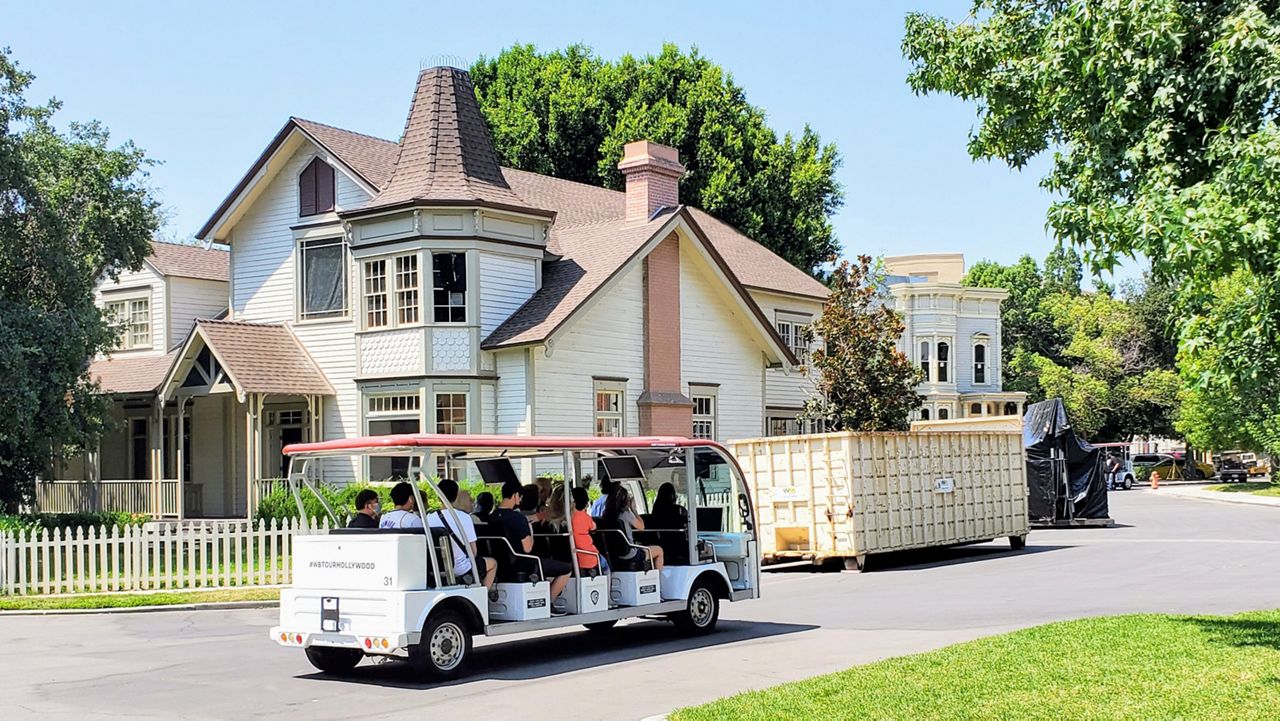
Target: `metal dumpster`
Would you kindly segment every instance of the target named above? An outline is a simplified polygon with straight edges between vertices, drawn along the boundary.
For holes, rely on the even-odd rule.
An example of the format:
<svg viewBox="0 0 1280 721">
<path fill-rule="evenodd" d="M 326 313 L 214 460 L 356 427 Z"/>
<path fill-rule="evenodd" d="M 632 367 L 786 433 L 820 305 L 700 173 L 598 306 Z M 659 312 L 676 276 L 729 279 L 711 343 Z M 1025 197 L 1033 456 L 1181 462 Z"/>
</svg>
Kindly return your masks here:
<svg viewBox="0 0 1280 721">
<path fill-rule="evenodd" d="M 1021 432 L 1013 431 L 936 431 L 927 432 L 862 433 L 844 432 L 737 440 L 727 444 L 740 464 L 756 504 L 762 558 L 764 563 L 803 560 L 819 563 L 842 558 L 848 568 L 866 569 L 865 557 L 871 554 L 1008 538 L 1014 550 L 1023 547 L 1028 531 L 1027 490 Z"/>
</svg>

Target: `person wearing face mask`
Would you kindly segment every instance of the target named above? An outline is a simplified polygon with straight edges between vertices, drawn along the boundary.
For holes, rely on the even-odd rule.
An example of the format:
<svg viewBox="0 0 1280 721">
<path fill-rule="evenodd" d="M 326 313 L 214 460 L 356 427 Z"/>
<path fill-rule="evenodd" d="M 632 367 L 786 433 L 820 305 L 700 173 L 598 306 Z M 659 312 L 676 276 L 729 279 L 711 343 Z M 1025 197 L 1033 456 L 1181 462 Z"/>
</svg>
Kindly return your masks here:
<svg viewBox="0 0 1280 721">
<path fill-rule="evenodd" d="M 365 528 L 372 529 L 378 527 L 378 517 L 380 509 L 380 501 L 377 492 L 371 489 L 364 489 L 357 494 L 355 500 L 356 514 L 349 520 L 348 528 Z"/>
</svg>

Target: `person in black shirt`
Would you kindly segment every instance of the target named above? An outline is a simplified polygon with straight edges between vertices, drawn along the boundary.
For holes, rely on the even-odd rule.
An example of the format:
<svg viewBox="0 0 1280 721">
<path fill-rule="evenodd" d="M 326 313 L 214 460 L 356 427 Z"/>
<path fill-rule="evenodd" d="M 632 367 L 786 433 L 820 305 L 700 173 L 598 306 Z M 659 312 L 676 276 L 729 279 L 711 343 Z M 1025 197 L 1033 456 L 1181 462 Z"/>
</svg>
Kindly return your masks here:
<svg viewBox="0 0 1280 721">
<path fill-rule="evenodd" d="M 357 513 L 349 520 L 348 528 L 363 528 L 372 529 L 378 527 L 378 516 L 380 508 L 380 500 L 377 492 L 371 489 L 364 489 L 357 494 L 354 503 Z"/>
<path fill-rule="evenodd" d="M 679 505 L 674 484 L 665 481 L 658 489 L 651 513 L 654 529 L 682 530 L 688 526 L 688 512 L 683 506 Z"/>
<path fill-rule="evenodd" d="M 489 522 L 498 528 L 517 553 L 530 554 L 533 548 L 533 537 L 529 521 L 517 508 L 520 503 L 523 489 L 517 481 L 509 481 L 504 483 L 501 491 L 503 498 L 498 508 L 490 516 Z M 554 602 L 562 593 L 568 582 L 572 568 L 568 563 L 549 558 L 540 557 L 543 572 L 551 582 L 550 593 L 554 613 Z"/>
</svg>

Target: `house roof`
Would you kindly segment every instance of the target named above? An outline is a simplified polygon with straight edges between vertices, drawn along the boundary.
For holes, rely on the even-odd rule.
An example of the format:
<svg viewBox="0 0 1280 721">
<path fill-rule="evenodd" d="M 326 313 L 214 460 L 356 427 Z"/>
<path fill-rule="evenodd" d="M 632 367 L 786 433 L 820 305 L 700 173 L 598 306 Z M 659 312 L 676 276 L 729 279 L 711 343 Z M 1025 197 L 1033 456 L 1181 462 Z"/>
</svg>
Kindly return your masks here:
<svg viewBox="0 0 1280 721">
<path fill-rule="evenodd" d="M 388 182 L 368 204 L 353 211 L 359 213 L 420 201 L 435 202 L 482 203 L 527 210 L 542 215 L 551 215 L 545 211 L 530 207 L 512 190 L 503 174 L 468 73 L 457 68 L 435 67 L 420 71 L 394 169 Z"/>
<path fill-rule="evenodd" d="M 225 250 L 211 248 L 207 249 L 201 246 L 176 244 L 157 241 L 153 241 L 151 254 L 145 259 L 162 275 L 225 282 L 229 282 L 229 253 Z"/>
<path fill-rule="evenodd" d="M 139 394 L 155 392 L 165 378 L 177 353 L 170 353 L 165 355 L 134 357 L 124 354 L 93 361 L 89 368 L 89 374 L 99 385 L 103 392 L 111 394 Z"/>
<path fill-rule="evenodd" d="M 290 120 L 331 153 L 339 158 L 374 188 L 381 188 L 389 181 L 401 149 L 398 143 L 367 135 L 356 133 L 313 121 L 295 117 Z"/>
<path fill-rule="evenodd" d="M 285 325 L 197 319 L 192 334 L 182 352 L 184 357 L 191 352 L 191 338 L 200 337 L 209 348 L 239 393 L 264 393 L 286 395 L 335 395 L 334 390 L 323 373 L 293 333 Z"/>
</svg>

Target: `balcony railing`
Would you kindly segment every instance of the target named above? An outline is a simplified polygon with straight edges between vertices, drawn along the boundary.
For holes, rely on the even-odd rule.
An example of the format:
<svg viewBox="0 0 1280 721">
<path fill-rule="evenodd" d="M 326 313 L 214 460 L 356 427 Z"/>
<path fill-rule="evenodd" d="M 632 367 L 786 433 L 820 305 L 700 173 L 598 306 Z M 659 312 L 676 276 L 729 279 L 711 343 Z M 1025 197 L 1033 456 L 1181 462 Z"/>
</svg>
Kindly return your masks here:
<svg viewBox="0 0 1280 721">
<path fill-rule="evenodd" d="M 146 515 L 154 517 L 177 517 L 179 482 L 175 479 L 149 480 L 124 480 L 92 481 L 80 480 L 58 480 L 38 481 L 36 485 L 36 510 L 43 513 L 104 512 L 122 512 Z"/>
</svg>

